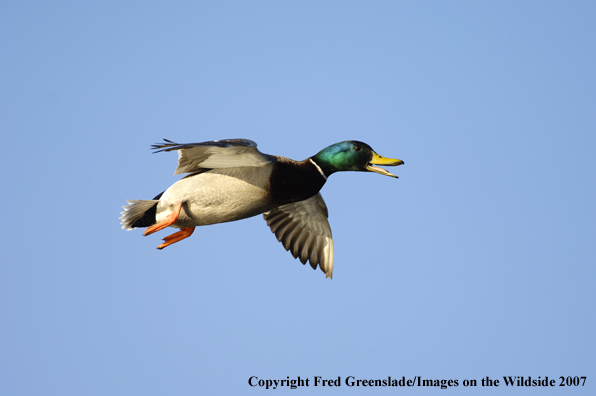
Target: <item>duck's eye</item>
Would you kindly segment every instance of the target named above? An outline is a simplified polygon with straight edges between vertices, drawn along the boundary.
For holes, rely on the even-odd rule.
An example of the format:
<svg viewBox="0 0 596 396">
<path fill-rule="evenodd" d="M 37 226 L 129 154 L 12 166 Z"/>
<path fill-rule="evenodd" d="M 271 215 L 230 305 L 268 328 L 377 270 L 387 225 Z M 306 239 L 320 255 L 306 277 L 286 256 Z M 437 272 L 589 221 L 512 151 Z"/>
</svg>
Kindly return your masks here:
<svg viewBox="0 0 596 396">
<path fill-rule="evenodd" d="M 357 151 L 361 151 L 361 149 L 362 149 L 360 145 L 354 145 L 354 150 Z"/>
</svg>

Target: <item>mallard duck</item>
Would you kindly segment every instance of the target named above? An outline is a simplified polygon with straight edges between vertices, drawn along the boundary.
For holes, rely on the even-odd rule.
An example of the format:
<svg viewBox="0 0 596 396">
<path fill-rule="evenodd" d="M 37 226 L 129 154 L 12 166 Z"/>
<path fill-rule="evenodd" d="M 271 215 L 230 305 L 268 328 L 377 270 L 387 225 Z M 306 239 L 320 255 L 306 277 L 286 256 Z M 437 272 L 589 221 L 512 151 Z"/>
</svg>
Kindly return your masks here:
<svg viewBox="0 0 596 396">
<path fill-rule="evenodd" d="M 174 174 L 188 174 L 152 200 L 128 200 L 120 218 L 123 230 L 146 227 L 144 235 L 149 235 L 168 227 L 181 229 L 164 238 L 158 249 L 162 249 L 191 236 L 196 226 L 200 226 L 239 220 L 261 214 L 276 237 L 291 254 L 304 264 L 308 261 L 314 270 L 318 265 L 328 278 L 332 278 L 334 255 L 334 248 L 326 204 L 319 192 L 331 174 L 340 171 L 367 171 L 398 178 L 387 171 L 374 165 L 396 166 L 405 163 L 398 159 L 385 158 L 375 153 L 369 145 L 358 141 L 346 141 L 334 144 L 322 150 L 315 155 L 302 161 L 296 161 L 283 157 L 264 154 L 259 151 L 255 142 L 245 139 L 218 140 L 200 143 L 180 144 L 164 139 L 165 143 L 151 145 L 155 152 L 179 151 L 178 166 Z"/>
</svg>

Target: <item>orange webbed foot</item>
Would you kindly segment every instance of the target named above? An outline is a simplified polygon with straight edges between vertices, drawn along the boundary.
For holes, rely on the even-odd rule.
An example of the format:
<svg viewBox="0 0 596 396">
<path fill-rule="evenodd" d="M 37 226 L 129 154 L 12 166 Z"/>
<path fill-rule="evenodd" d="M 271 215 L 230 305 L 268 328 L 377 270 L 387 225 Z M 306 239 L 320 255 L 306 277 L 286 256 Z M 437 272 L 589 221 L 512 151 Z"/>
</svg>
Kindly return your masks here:
<svg viewBox="0 0 596 396">
<path fill-rule="evenodd" d="M 162 239 L 165 241 L 156 248 L 160 249 L 160 250 L 170 245 L 180 241 L 190 236 L 191 236 L 194 231 L 195 227 L 186 227 L 188 228 L 183 228 L 179 231 L 175 233 L 164 238 Z"/>
<path fill-rule="evenodd" d="M 161 230 L 175 223 L 179 217 L 183 204 L 179 203 L 174 209 L 175 210 L 162 221 L 151 226 L 146 229 L 143 235 L 146 236 Z"/>
</svg>

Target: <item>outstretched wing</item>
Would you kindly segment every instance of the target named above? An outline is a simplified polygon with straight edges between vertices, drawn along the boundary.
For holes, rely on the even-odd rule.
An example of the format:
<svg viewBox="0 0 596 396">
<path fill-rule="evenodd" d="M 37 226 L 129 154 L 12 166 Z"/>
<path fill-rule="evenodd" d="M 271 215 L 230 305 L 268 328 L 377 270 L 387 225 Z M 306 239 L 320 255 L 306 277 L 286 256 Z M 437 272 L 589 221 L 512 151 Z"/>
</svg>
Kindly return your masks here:
<svg viewBox="0 0 596 396">
<path fill-rule="evenodd" d="M 263 216 L 271 230 L 283 245 L 285 249 L 290 251 L 294 257 L 299 259 L 304 265 L 308 261 L 314 270 L 318 264 L 328 278 L 332 278 L 334 254 L 334 248 L 331 230 L 328 220 L 328 211 L 321 194 L 319 193 L 308 199 L 285 205 L 264 213 Z"/>
<path fill-rule="evenodd" d="M 152 149 L 157 150 L 154 153 L 177 150 L 179 154 L 178 166 L 174 174 L 191 173 L 205 169 L 239 167 L 259 167 L 270 163 L 275 162 L 275 157 L 264 154 L 259 151 L 255 142 L 247 139 L 237 139 L 219 140 L 199 143 L 181 144 L 164 139 L 166 143 L 156 144 L 152 145 Z"/>
</svg>

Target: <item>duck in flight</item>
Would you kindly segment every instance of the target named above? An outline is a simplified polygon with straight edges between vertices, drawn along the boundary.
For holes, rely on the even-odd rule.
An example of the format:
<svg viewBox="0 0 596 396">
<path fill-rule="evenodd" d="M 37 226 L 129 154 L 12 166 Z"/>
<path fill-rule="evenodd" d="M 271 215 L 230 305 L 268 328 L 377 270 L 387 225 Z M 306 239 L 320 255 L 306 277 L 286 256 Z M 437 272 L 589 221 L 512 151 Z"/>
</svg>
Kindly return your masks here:
<svg viewBox="0 0 596 396">
<path fill-rule="evenodd" d="M 179 151 L 178 166 L 174 174 L 188 174 L 152 200 L 128 200 L 120 218 L 123 229 L 145 228 L 145 236 L 170 227 L 181 229 L 164 238 L 158 249 L 162 249 L 192 235 L 196 226 L 200 226 L 239 220 L 261 214 L 276 237 L 291 254 L 304 264 L 308 261 L 314 270 L 318 265 L 328 278 L 332 278 L 334 255 L 334 248 L 326 204 L 319 192 L 331 174 L 341 171 L 359 171 L 374 172 L 396 178 L 398 177 L 375 165 L 392 166 L 403 165 L 403 160 L 381 157 L 367 144 L 357 141 L 346 141 L 334 144 L 303 161 L 295 161 L 284 157 L 264 154 L 259 151 L 255 142 L 245 139 L 218 140 L 200 143 L 180 144 L 164 139 L 164 143 L 152 145 L 155 152 Z"/>
</svg>

